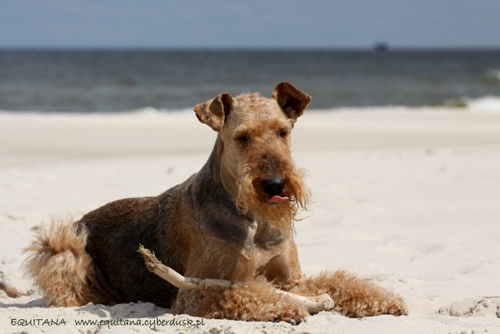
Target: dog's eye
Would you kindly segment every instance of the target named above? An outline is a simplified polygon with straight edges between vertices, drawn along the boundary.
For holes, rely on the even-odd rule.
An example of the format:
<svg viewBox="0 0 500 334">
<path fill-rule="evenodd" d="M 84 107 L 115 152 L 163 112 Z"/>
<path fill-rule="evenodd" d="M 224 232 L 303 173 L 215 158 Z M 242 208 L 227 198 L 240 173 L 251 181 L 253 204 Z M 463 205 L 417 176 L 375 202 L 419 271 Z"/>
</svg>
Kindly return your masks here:
<svg viewBox="0 0 500 334">
<path fill-rule="evenodd" d="M 284 138 L 288 135 L 288 131 L 284 130 L 283 130 L 279 132 L 279 136 L 283 138 Z"/>
<path fill-rule="evenodd" d="M 240 135 L 235 138 L 239 143 L 245 144 L 249 142 L 250 140 L 250 139 L 248 135 Z"/>
</svg>

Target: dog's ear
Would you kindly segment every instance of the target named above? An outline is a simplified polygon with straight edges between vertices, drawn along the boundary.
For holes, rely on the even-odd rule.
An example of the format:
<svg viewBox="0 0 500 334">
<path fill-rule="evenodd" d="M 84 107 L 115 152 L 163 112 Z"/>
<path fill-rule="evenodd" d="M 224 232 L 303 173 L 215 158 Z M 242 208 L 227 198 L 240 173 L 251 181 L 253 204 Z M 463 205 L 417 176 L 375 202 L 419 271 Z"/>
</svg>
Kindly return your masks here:
<svg viewBox="0 0 500 334">
<path fill-rule="evenodd" d="M 281 82 L 276 85 L 274 90 L 272 94 L 273 99 L 275 99 L 285 114 L 296 123 L 297 118 L 301 116 L 304 112 L 312 99 L 307 93 L 303 92 L 289 83 L 287 82 Z"/>
<path fill-rule="evenodd" d="M 199 121 L 210 126 L 214 130 L 218 132 L 222 129 L 226 118 L 230 111 L 233 100 L 232 96 L 228 93 L 221 93 L 216 97 L 203 103 L 199 104 L 194 107 L 194 110 Z"/>
</svg>

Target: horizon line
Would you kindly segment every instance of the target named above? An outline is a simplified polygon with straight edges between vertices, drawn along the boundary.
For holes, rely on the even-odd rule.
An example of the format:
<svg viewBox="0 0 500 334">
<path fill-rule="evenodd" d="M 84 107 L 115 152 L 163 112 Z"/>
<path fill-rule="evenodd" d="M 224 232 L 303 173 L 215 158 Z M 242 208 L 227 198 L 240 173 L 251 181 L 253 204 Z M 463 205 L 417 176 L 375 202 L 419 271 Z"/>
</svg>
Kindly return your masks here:
<svg viewBox="0 0 500 334">
<path fill-rule="evenodd" d="M 270 47 L 266 46 L 55 46 L 0 46 L 0 51 L 372 51 L 380 53 L 395 51 L 500 51 L 500 46 L 392 46 L 387 43 L 387 50 L 380 51 L 376 49 L 377 43 L 371 46 L 324 46 L 320 47 L 304 46 L 274 46 Z"/>
</svg>

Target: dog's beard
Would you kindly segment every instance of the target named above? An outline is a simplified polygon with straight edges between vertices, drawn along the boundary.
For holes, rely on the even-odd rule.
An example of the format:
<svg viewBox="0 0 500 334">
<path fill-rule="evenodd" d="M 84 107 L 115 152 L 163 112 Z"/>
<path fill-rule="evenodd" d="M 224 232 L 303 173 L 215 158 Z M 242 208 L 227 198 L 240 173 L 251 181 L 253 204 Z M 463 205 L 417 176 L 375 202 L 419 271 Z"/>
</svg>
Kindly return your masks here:
<svg viewBox="0 0 500 334">
<path fill-rule="evenodd" d="M 295 220 L 299 210 L 306 210 L 309 199 L 309 193 L 303 184 L 303 172 L 297 170 L 291 166 L 282 173 L 285 183 L 285 188 L 284 193 L 289 199 L 276 204 L 269 203 L 269 196 L 261 188 L 262 174 L 257 170 L 248 165 L 243 165 L 240 171 L 238 194 L 236 200 L 236 205 L 241 214 L 253 213 L 267 220 L 274 225 L 281 227 L 291 226 Z"/>
</svg>

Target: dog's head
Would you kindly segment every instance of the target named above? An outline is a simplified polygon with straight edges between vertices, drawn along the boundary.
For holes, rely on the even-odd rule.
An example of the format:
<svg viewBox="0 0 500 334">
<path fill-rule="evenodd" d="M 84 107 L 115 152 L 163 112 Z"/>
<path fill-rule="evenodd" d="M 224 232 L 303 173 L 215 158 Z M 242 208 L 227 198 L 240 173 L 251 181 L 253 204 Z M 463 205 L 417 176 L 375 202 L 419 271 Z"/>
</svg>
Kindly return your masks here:
<svg viewBox="0 0 500 334">
<path fill-rule="evenodd" d="M 195 112 L 199 120 L 219 133 L 219 158 L 221 178 L 224 187 L 234 198 L 240 212 L 257 214 L 278 225 L 286 225 L 293 221 L 298 208 L 304 208 L 308 200 L 308 193 L 302 182 L 302 172 L 296 169 L 291 156 L 291 131 L 296 121 L 304 112 L 311 101 L 311 97 L 288 83 L 283 82 L 276 85 L 271 98 L 266 98 L 256 94 L 244 94 L 233 98 L 229 93 L 223 93 L 212 99 L 195 107 Z"/>
</svg>

